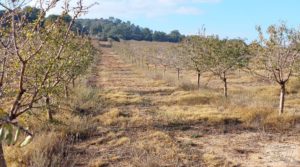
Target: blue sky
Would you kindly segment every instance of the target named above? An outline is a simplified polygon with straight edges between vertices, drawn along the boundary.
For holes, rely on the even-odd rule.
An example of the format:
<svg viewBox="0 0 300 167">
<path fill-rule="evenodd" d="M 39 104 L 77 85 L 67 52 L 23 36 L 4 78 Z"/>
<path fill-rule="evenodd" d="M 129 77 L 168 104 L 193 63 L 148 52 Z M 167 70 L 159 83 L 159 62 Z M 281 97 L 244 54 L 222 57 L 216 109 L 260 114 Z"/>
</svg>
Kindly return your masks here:
<svg viewBox="0 0 300 167">
<path fill-rule="evenodd" d="M 113 16 L 127 21 L 128 20 L 143 27 L 148 27 L 155 30 L 159 30 L 169 32 L 172 30 L 177 29 L 184 34 L 196 34 L 199 28 L 205 25 L 208 34 L 217 34 L 222 37 L 227 37 L 232 38 L 239 37 L 245 39 L 249 42 L 257 37 L 255 26 L 260 25 L 264 28 L 271 24 L 277 24 L 281 21 L 285 21 L 289 25 L 293 27 L 299 27 L 300 23 L 299 15 L 300 17 L 300 0 L 83 0 L 87 5 L 97 1 L 100 4 L 93 7 L 87 15 L 83 16 L 85 18 L 97 18 Z"/>
</svg>

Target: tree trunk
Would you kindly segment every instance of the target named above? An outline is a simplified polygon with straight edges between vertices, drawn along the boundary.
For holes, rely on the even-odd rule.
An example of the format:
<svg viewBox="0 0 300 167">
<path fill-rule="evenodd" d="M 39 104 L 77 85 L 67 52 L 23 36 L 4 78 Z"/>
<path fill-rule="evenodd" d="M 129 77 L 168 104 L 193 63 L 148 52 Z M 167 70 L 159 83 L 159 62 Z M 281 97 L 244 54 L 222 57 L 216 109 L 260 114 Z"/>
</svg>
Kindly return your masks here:
<svg viewBox="0 0 300 167">
<path fill-rule="evenodd" d="M 164 71 L 163 76 L 165 79 L 165 74 L 167 69 L 165 65 L 164 67 Z"/>
<path fill-rule="evenodd" d="M 3 148 L 2 143 L 0 143 L 0 167 L 8 167 L 6 165 L 6 161 L 5 160 Z"/>
<path fill-rule="evenodd" d="M 279 115 L 283 114 L 284 111 L 285 97 L 286 90 L 285 83 L 281 84 L 280 83 L 281 88 L 280 93 L 280 98 L 279 111 Z"/>
<path fill-rule="evenodd" d="M 2 87 L 4 82 L 5 71 L 6 61 L 6 57 L 4 57 L 2 65 L 2 69 L 0 83 L 0 87 Z"/>
<path fill-rule="evenodd" d="M 227 78 L 223 78 L 224 88 L 224 95 L 227 99 L 228 95 L 228 89 L 227 82 Z"/>
<path fill-rule="evenodd" d="M 200 79 L 201 75 L 200 72 L 198 72 L 197 79 L 198 90 L 200 90 Z"/>
<path fill-rule="evenodd" d="M 180 79 L 180 70 L 181 69 L 177 68 L 177 72 L 178 82 Z"/>
<path fill-rule="evenodd" d="M 74 89 L 76 85 L 75 84 L 76 78 L 72 78 L 72 86 Z"/>
<path fill-rule="evenodd" d="M 64 86 L 65 94 L 65 98 L 68 98 L 69 97 L 69 93 L 68 86 L 66 85 Z"/>
<path fill-rule="evenodd" d="M 227 83 L 226 72 L 223 72 L 223 76 L 220 76 L 220 77 L 222 80 L 224 84 L 224 95 L 227 99 L 228 95 L 228 88 Z"/>
<path fill-rule="evenodd" d="M 80 36 L 80 32 L 79 28 L 76 28 L 77 32 L 77 36 Z"/>
<path fill-rule="evenodd" d="M 49 121 L 53 121 L 53 112 L 51 106 L 50 100 L 49 96 L 46 96 L 46 105 L 48 116 Z"/>
</svg>

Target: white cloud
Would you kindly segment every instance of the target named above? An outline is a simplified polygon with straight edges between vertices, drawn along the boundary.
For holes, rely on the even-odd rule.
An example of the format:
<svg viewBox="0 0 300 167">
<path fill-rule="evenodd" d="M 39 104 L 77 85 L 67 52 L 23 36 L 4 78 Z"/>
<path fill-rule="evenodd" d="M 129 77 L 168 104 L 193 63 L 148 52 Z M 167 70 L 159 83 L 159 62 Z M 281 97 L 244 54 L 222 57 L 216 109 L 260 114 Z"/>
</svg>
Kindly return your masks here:
<svg viewBox="0 0 300 167">
<path fill-rule="evenodd" d="M 83 0 L 85 5 L 89 5 L 95 2 L 99 3 L 99 5 L 94 6 L 90 9 L 88 14 L 83 17 L 98 18 L 102 17 L 106 18 L 112 16 L 124 19 L 128 19 L 142 17 L 154 18 L 159 17 L 171 15 L 198 15 L 203 13 L 202 9 L 199 6 L 206 3 L 218 3 L 223 0 Z M 56 7 L 51 13 L 58 13 L 60 8 Z M 71 1 L 77 1 L 73 0 Z"/>
<path fill-rule="evenodd" d="M 189 15 L 198 15 L 202 13 L 202 11 L 197 8 L 193 7 L 189 7 L 181 6 L 183 7 L 179 7 L 176 11 L 176 13 L 180 14 Z"/>
</svg>

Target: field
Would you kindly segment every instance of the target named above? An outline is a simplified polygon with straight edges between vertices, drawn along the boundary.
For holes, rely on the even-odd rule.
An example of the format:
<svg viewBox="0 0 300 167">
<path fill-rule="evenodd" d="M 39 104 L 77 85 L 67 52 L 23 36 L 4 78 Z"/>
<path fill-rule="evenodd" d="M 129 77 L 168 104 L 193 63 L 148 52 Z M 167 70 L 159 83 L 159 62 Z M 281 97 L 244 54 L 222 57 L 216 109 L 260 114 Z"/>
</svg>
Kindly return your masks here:
<svg viewBox="0 0 300 167">
<path fill-rule="evenodd" d="M 287 101 L 288 112 L 281 116 L 277 116 L 277 97 L 279 92 L 274 90 L 275 85 L 266 81 L 258 80 L 243 71 L 232 73 L 229 78 L 229 99 L 222 98 L 222 90 L 218 78 L 213 77 L 209 74 L 205 74 L 202 80 L 201 89 L 197 91 L 195 77 L 192 71 L 185 71 L 178 82 L 176 78 L 176 70 L 171 69 L 162 77 L 162 69 L 149 69 L 139 67 L 130 63 L 110 48 L 102 48 L 103 53 L 97 64 L 90 82 L 95 88 L 100 90 L 99 95 L 103 104 L 101 111 L 97 111 L 91 120 L 95 121 L 97 125 L 96 130 L 88 137 L 74 145 L 73 149 L 78 153 L 76 166 L 179 166 L 270 166 L 274 167 L 291 166 L 300 166 L 300 150 L 299 111 L 295 110 L 299 105 L 298 83 L 296 79 L 289 84 L 289 93 Z"/>
<path fill-rule="evenodd" d="M 146 0 L 107 1 L 99 3 L 95 0 L 32 0 L 24 1 L 12 0 L 0 3 L 0 167 L 300 167 L 300 29 L 290 27 L 297 23 L 295 2 L 267 3 L 252 1 L 239 3 L 220 0 L 158 0 L 154 1 Z M 270 20 L 288 18 L 293 24 L 282 21 L 277 24 L 270 24 Z M 117 16 L 132 19 L 127 21 L 115 17 Z M 146 28 L 140 25 L 148 25 L 157 29 Z M 191 33 L 197 29 L 198 33 Z"/>
<path fill-rule="evenodd" d="M 94 167 L 117 166 L 154 167 L 162 166 L 171 167 L 175 166 L 234 167 L 266 167 L 295 167 L 300 165 L 300 113 L 298 109 L 300 105 L 300 81 L 293 77 L 287 85 L 286 109 L 283 115 L 278 115 L 278 101 L 279 89 L 276 84 L 256 77 L 242 70 L 231 71 L 228 75 L 228 98 L 223 97 L 223 82 L 217 77 L 208 72 L 201 75 L 200 88 L 197 87 L 197 73 L 188 69 L 181 69 L 179 77 L 175 66 L 164 66 L 153 63 L 163 61 L 152 61 L 146 64 L 140 63 L 152 60 L 137 48 L 137 54 L 141 53 L 145 56 L 143 61 L 134 61 L 117 49 L 121 46 L 141 48 L 153 47 L 171 48 L 177 44 L 153 42 L 140 42 L 132 41 L 124 43 L 114 43 L 112 48 L 93 40 L 94 47 L 99 50 L 87 74 L 76 81 L 75 87 L 71 89 L 69 98 L 59 98 L 61 104 L 53 114 L 54 120 L 49 122 L 45 114 L 34 110 L 31 114 L 25 115 L 20 118 L 21 122 L 29 127 L 36 134 L 32 142 L 27 146 L 21 149 L 17 146 L 5 147 L 5 154 L 8 165 L 13 167 L 26 166 L 59 166 Z M 168 59 L 161 54 L 161 60 Z"/>
</svg>

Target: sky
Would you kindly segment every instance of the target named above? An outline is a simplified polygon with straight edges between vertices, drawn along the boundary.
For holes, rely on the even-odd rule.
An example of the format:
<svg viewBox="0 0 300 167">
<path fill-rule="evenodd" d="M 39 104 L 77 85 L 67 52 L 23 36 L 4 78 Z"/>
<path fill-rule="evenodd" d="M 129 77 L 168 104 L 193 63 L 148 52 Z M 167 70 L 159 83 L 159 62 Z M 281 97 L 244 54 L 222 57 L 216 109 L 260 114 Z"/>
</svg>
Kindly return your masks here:
<svg viewBox="0 0 300 167">
<path fill-rule="evenodd" d="M 298 28 L 300 24 L 299 15 L 300 17 L 300 0 L 83 0 L 86 5 L 96 2 L 99 4 L 93 6 L 86 15 L 82 16 L 82 18 L 107 18 L 111 16 L 127 21 L 127 20 L 142 27 L 148 27 L 154 30 L 169 32 L 175 29 L 186 35 L 197 34 L 198 30 L 204 25 L 206 29 L 207 34 L 213 34 L 218 35 L 223 38 L 242 38 L 249 42 L 257 38 L 257 33 L 254 26 L 260 25 L 265 30 L 270 24 L 278 24 L 284 21 L 291 27 Z M 51 12 L 57 12 L 56 8 Z"/>
</svg>

